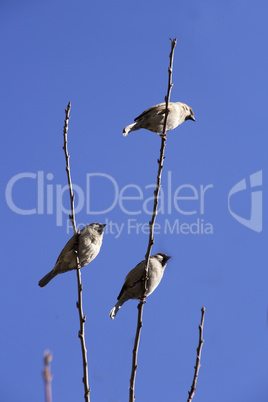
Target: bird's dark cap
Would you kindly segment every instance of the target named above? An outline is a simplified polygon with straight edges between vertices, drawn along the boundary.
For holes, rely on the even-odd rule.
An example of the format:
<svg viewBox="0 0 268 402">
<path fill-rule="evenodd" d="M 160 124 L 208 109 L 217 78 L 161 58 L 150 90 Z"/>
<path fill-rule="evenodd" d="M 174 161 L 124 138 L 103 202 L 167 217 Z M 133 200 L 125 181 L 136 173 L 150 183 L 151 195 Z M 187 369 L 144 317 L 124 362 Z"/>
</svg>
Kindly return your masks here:
<svg viewBox="0 0 268 402">
<path fill-rule="evenodd" d="M 165 264 L 171 257 L 172 256 L 167 256 L 166 254 L 162 253 L 157 253 L 163 257 L 163 262 L 161 262 Z"/>
</svg>

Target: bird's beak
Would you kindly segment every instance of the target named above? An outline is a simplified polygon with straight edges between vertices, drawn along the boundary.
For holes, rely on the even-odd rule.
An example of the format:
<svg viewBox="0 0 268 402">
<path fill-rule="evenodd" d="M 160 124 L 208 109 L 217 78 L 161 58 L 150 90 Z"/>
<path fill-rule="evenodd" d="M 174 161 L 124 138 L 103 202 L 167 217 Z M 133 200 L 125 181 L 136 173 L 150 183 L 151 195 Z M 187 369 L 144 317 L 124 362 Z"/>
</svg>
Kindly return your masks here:
<svg viewBox="0 0 268 402">
<path fill-rule="evenodd" d="M 102 224 L 103 229 L 107 224 Z"/>
<path fill-rule="evenodd" d="M 195 121 L 195 118 L 193 114 L 189 115 L 184 119 L 186 120 L 190 120 Z"/>
<path fill-rule="evenodd" d="M 166 265 L 168 261 L 171 257 L 170 256 L 166 256 L 163 258 L 162 265 L 163 267 L 166 266 Z"/>
</svg>

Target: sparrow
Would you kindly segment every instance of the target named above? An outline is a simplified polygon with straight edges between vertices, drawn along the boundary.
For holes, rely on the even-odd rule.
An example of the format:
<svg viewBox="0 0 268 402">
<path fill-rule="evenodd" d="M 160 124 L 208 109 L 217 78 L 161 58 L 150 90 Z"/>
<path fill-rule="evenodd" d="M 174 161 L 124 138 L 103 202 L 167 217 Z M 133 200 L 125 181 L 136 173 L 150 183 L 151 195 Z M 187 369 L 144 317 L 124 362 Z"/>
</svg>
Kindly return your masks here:
<svg viewBox="0 0 268 402">
<path fill-rule="evenodd" d="M 78 247 L 78 252 L 80 267 L 83 267 L 90 263 L 98 254 L 100 250 L 102 244 L 103 234 L 103 229 L 107 224 L 91 223 L 83 228 L 81 231 L 72 236 L 72 237 L 66 244 L 59 256 L 53 269 L 39 281 L 39 286 L 44 287 L 57 275 L 77 268 L 77 263 L 75 251 L 74 250 L 77 241 Z"/>
<path fill-rule="evenodd" d="M 129 272 L 125 279 L 124 284 L 117 298 L 118 301 L 110 312 L 110 318 L 114 319 L 117 313 L 121 307 L 127 300 L 132 299 L 142 299 L 144 296 L 144 287 L 145 265 L 145 259 Z M 158 286 L 162 279 L 167 262 L 171 257 L 166 255 L 167 254 L 159 253 L 150 257 L 149 261 L 148 274 L 149 277 L 147 285 L 147 290 L 145 294 L 145 297 L 149 296 Z"/>
<path fill-rule="evenodd" d="M 129 125 L 124 128 L 123 132 L 123 136 L 127 136 L 131 131 L 135 131 L 143 128 L 153 132 L 155 132 L 159 135 L 163 132 L 163 128 L 165 117 L 166 103 L 161 103 L 150 108 L 144 111 L 144 112 L 134 119 L 135 123 Z M 168 107 L 169 111 L 167 121 L 166 131 L 172 130 L 181 124 L 186 120 L 191 120 L 195 121 L 193 110 L 187 105 L 183 103 L 179 102 L 170 102 Z"/>
</svg>

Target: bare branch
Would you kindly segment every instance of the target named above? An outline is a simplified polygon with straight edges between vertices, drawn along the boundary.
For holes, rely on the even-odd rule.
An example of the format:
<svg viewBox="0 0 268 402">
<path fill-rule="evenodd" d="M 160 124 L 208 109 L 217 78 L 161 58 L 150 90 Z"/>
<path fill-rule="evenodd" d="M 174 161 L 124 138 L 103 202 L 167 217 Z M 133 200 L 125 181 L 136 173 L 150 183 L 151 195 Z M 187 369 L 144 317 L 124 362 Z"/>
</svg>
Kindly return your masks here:
<svg viewBox="0 0 268 402">
<path fill-rule="evenodd" d="M 69 218 L 73 226 L 73 229 L 74 233 L 77 233 L 76 225 L 75 221 L 74 204 L 74 193 L 73 193 L 71 177 L 70 166 L 69 162 L 70 156 L 68 152 L 67 145 L 68 125 L 70 117 L 71 102 L 69 102 L 66 109 L 65 110 L 65 114 L 64 133 L 63 131 L 64 139 L 64 144 L 63 148 L 65 156 L 66 162 L 66 171 L 68 180 L 69 190 L 71 205 L 71 213 L 69 216 Z"/>
<path fill-rule="evenodd" d="M 202 347 L 204 342 L 203 335 L 204 316 L 205 314 L 205 307 L 202 307 L 201 312 L 201 322 L 199 326 L 199 343 L 197 349 L 197 355 L 195 368 L 193 381 L 192 383 L 191 390 L 188 392 L 189 396 L 187 402 L 191 402 L 195 394 L 197 383 L 198 376 L 201 365 L 200 360 L 201 362 L 201 355 Z"/>
<path fill-rule="evenodd" d="M 170 98 L 171 89 L 173 85 L 172 80 L 172 73 L 174 52 L 177 41 L 176 37 L 171 44 L 171 51 L 169 56 L 170 58 L 170 63 L 168 71 L 169 74 L 167 95 L 165 98 L 166 104 L 166 108 L 165 117 L 162 136 L 160 152 L 160 157 L 157 162 L 159 166 L 158 168 L 156 189 L 154 192 L 154 202 L 152 218 L 149 223 L 150 229 L 149 240 L 147 250 L 145 257 L 146 264 L 145 265 L 145 271 L 146 275 L 145 282 L 145 293 L 147 289 L 148 275 L 149 260 L 151 252 L 152 247 L 154 243 L 154 239 L 153 234 L 155 221 L 156 219 L 159 196 L 159 192 L 161 187 L 161 178 L 164 161 L 165 157 L 164 156 L 164 152 L 166 144 L 166 135 L 167 119 L 169 111 L 168 107 Z"/>
<path fill-rule="evenodd" d="M 85 340 L 85 331 L 84 327 L 85 325 L 86 317 L 83 312 L 82 301 L 82 285 L 80 268 L 81 268 L 78 252 L 79 232 L 77 232 L 75 219 L 74 200 L 74 195 L 72 187 L 71 175 L 69 162 L 70 156 L 68 152 L 67 146 L 68 124 L 70 117 L 71 102 L 70 102 L 65 110 L 65 114 L 64 133 L 63 131 L 64 139 L 64 144 L 63 148 L 65 156 L 66 162 L 66 169 L 69 187 L 69 191 L 71 204 L 71 213 L 69 216 L 70 221 L 72 222 L 74 234 L 76 235 L 76 241 L 74 249 L 76 255 L 77 269 L 78 300 L 76 304 L 79 313 L 80 327 L 78 335 L 79 339 L 80 337 L 81 344 L 83 363 L 83 374 L 84 394 L 84 398 L 86 402 L 90 402 L 90 390 L 88 380 L 88 373 L 87 352 Z"/>
<path fill-rule="evenodd" d="M 143 324 L 142 321 L 143 306 L 145 302 L 144 298 L 138 305 L 138 314 L 137 327 L 134 345 L 132 362 L 132 366 L 130 382 L 129 401 L 131 402 L 135 400 L 134 391 L 135 384 L 135 380 L 137 368 L 137 360 L 138 350 L 140 338 L 141 329 Z"/>
<path fill-rule="evenodd" d="M 135 339 L 133 351 L 132 366 L 131 376 L 130 380 L 129 397 L 129 402 L 134 402 L 135 398 L 134 392 L 135 388 L 135 382 L 137 367 L 137 359 L 138 349 L 142 324 L 143 307 L 145 302 L 145 295 L 148 288 L 148 276 L 149 260 L 151 252 L 152 247 L 154 243 L 154 225 L 156 219 L 160 187 L 161 187 L 161 178 L 164 161 L 164 152 L 166 144 L 166 135 L 167 119 L 169 111 L 168 107 L 170 98 L 171 89 L 173 85 L 172 82 L 172 74 L 174 51 L 177 41 L 176 37 L 171 44 L 171 51 L 169 56 L 170 60 L 170 63 L 168 71 L 169 75 L 168 84 L 167 96 L 165 97 L 166 105 L 165 119 L 164 121 L 163 132 L 161 136 L 161 140 L 160 157 L 157 162 L 159 166 L 158 165 L 157 181 L 156 188 L 154 192 L 154 202 L 152 218 L 149 223 L 150 229 L 149 240 L 147 250 L 145 257 L 145 266 L 144 289 L 144 296 L 141 300 L 138 306 L 138 319 Z"/>
<path fill-rule="evenodd" d="M 45 384 L 45 394 L 46 402 L 52 402 L 52 391 L 51 386 L 52 378 L 52 374 L 50 370 L 50 364 L 52 360 L 53 356 L 51 352 L 46 350 L 44 353 L 44 368 L 43 373 Z"/>
</svg>

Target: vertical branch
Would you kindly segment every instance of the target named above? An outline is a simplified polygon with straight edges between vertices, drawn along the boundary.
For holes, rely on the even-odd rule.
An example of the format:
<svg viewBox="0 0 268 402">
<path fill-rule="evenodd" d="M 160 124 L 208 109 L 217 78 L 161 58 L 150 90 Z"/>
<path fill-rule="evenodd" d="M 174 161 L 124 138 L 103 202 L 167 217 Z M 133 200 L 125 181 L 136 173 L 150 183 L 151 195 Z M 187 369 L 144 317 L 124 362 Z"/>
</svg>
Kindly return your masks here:
<svg viewBox="0 0 268 402">
<path fill-rule="evenodd" d="M 64 135 L 64 144 L 63 148 L 65 156 L 66 162 L 66 171 L 68 180 L 71 205 L 71 214 L 68 216 L 72 224 L 74 233 L 76 236 L 76 240 L 75 244 L 74 249 L 76 255 L 77 269 L 78 300 L 76 304 L 79 314 L 80 327 L 79 331 L 78 336 L 81 342 L 81 346 L 83 363 L 83 374 L 84 394 L 84 398 L 86 402 L 90 402 L 90 391 L 88 379 L 88 373 L 87 352 L 85 340 L 85 331 L 84 327 L 85 325 L 86 317 L 83 312 L 82 301 L 82 285 L 80 268 L 81 268 L 78 251 L 79 233 L 76 228 L 75 216 L 74 203 L 74 193 L 73 193 L 69 161 L 70 157 L 67 147 L 68 124 L 70 117 L 71 101 L 65 110 L 65 119 L 63 135 Z"/>
<path fill-rule="evenodd" d="M 79 267 L 77 270 L 78 295 L 78 300 L 76 305 L 78 309 L 79 315 L 80 325 L 80 329 L 78 335 L 79 339 L 80 337 L 83 362 L 83 378 L 82 380 L 84 384 L 84 398 L 86 402 L 90 402 L 90 391 L 88 379 L 88 373 L 87 352 L 85 340 L 85 333 L 84 328 L 86 320 L 86 315 L 83 314 L 82 299 L 82 290 L 83 290 L 81 278 L 81 273 Z"/>
<path fill-rule="evenodd" d="M 142 322 L 143 308 L 145 302 L 145 298 L 146 292 L 148 288 L 148 283 L 149 275 L 148 277 L 149 261 L 152 247 L 154 243 L 154 228 L 157 212 L 159 193 L 161 185 L 161 178 L 164 161 L 164 152 L 166 144 L 166 135 L 167 119 L 169 111 L 168 107 L 169 105 L 170 95 L 173 84 L 172 83 L 172 71 L 173 65 L 174 51 L 177 41 L 176 37 L 171 43 L 171 51 L 169 56 L 170 62 L 168 72 L 169 73 L 168 84 L 167 96 L 165 97 L 166 105 L 165 118 L 163 128 L 163 132 L 161 136 L 161 141 L 160 156 L 158 160 L 158 165 L 157 181 L 156 188 L 154 192 L 154 202 L 152 218 L 149 223 L 150 231 L 149 236 L 149 240 L 147 250 L 145 257 L 145 266 L 144 289 L 144 296 L 141 300 L 138 306 L 138 319 L 135 339 L 133 351 L 132 364 L 129 393 L 129 402 L 134 402 L 135 398 L 134 392 L 135 388 L 135 382 L 137 367 L 137 359 L 138 349 L 140 338 L 141 328 L 143 324 Z"/>
<path fill-rule="evenodd" d="M 73 229 L 74 233 L 77 233 L 76 225 L 75 221 L 74 202 L 74 193 L 73 193 L 71 177 L 69 160 L 70 158 L 67 147 L 68 126 L 70 116 L 71 102 L 69 102 L 66 109 L 65 110 L 65 119 L 63 135 L 64 135 L 64 144 L 63 148 L 65 156 L 66 162 L 66 170 L 69 188 L 70 199 L 71 203 L 71 213 L 69 216 L 69 218 L 73 226 Z"/>
<path fill-rule="evenodd" d="M 196 362 L 193 380 L 191 388 L 192 389 L 188 392 L 189 396 L 187 402 L 191 402 L 195 394 L 197 383 L 198 376 L 201 365 L 200 360 L 201 362 L 201 355 L 202 347 L 204 342 L 203 335 L 204 318 L 205 312 L 205 307 L 202 307 L 201 312 L 201 322 L 199 326 L 199 343 L 197 349 L 197 353 Z"/>
<path fill-rule="evenodd" d="M 52 391 L 51 386 L 52 378 L 52 374 L 50 370 L 50 362 L 52 361 L 52 357 L 53 357 L 52 353 L 48 351 L 45 351 L 44 354 L 44 368 L 43 373 L 45 384 L 45 396 L 46 402 L 52 402 Z"/>
</svg>

